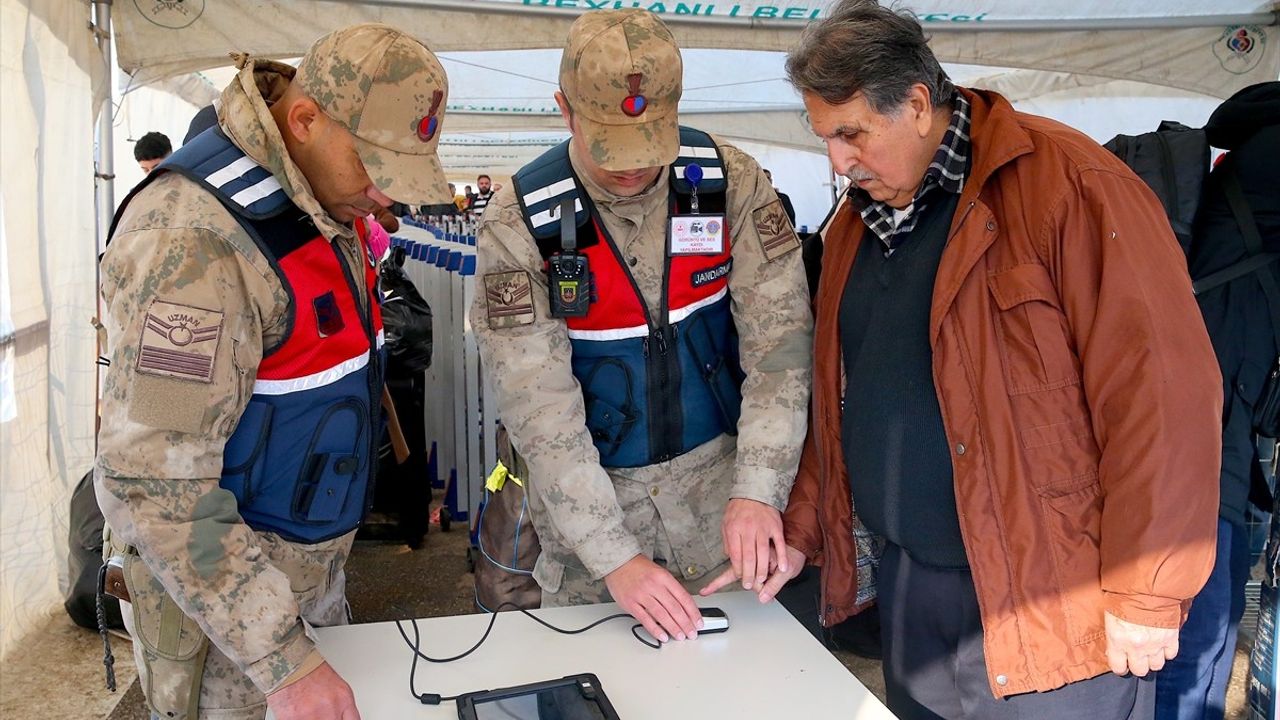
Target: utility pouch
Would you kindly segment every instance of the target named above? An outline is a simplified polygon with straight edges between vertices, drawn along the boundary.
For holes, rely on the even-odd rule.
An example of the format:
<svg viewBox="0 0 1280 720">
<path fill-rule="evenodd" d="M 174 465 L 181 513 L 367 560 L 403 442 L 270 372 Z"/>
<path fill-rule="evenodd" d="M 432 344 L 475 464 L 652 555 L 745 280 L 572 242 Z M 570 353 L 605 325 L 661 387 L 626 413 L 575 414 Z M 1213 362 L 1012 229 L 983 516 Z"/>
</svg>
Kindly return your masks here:
<svg viewBox="0 0 1280 720">
<path fill-rule="evenodd" d="M 185 615 L 136 553 L 124 554 L 122 571 L 126 593 L 130 598 L 133 637 L 142 651 L 134 654 L 142 661 L 138 670 L 149 709 L 159 717 L 168 720 L 196 720 L 202 676 L 209 643 L 207 638 L 196 622 Z"/>
</svg>

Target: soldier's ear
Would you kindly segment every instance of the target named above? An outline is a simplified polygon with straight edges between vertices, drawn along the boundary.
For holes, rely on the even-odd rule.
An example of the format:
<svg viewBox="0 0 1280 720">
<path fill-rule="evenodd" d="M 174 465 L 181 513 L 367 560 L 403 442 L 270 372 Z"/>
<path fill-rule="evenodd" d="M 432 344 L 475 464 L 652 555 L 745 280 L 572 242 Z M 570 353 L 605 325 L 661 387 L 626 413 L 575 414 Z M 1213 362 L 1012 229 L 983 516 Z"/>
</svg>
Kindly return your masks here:
<svg viewBox="0 0 1280 720">
<path fill-rule="evenodd" d="M 292 100 L 286 112 L 285 119 L 285 128 L 295 141 L 301 145 L 313 141 L 323 126 L 325 118 L 323 112 L 314 100 L 305 96 L 300 96 Z"/>
<path fill-rule="evenodd" d="M 558 106 L 567 129 L 573 134 L 575 133 L 572 108 L 562 91 L 556 91 L 554 98 Z"/>
</svg>

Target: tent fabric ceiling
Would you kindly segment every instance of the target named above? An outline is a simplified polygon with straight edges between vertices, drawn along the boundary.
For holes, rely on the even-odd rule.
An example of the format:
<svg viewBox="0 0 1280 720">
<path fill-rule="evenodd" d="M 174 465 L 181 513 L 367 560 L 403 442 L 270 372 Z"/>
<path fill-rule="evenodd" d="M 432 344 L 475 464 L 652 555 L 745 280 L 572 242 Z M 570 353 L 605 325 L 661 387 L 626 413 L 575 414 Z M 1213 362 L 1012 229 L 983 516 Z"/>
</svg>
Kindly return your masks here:
<svg viewBox="0 0 1280 720">
<path fill-rule="evenodd" d="M 229 50 L 276 58 L 302 55 L 311 40 L 328 31 L 361 21 L 381 21 L 404 29 L 437 51 L 559 48 L 573 19 L 596 8 L 645 7 L 665 17 L 683 48 L 784 51 L 794 45 L 806 21 L 821 16 L 825 4 L 771 5 L 759 1 L 673 2 L 662 0 L 372 0 L 361 2 L 294 0 L 288 3 L 264 3 L 257 0 L 188 0 L 182 3 L 124 0 L 113 5 L 120 66 L 139 83 L 225 64 Z M 970 0 L 959 12 L 954 0 L 921 0 L 909 3 L 932 35 L 935 52 L 946 62 L 1027 68 L 1153 83 L 1224 98 L 1246 85 L 1280 76 L 1280 43 L 1276 0 L 1168 0 L 1156 4 L 1145 0 L 1048 0 L 1032 3 L 1019 0 Z"/>
</svg>

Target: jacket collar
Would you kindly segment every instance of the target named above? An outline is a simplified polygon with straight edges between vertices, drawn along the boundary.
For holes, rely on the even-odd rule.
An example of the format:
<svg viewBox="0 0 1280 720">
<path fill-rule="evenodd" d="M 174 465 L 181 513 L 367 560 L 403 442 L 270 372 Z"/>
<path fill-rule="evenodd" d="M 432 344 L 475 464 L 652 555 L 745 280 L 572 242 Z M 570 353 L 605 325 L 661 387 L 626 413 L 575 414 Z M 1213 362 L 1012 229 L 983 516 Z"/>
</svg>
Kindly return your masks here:
<svg viewBox="0 0 1280 720">
<path fill-rule="evenodd" d="M 958 88 L 959 92 L 970 102 L 972 167 L 960 200 L 962 205 L 975 198 L 993 174 L 1003 166 L 1034 150 L 1034 145 L 1030 136 L 1018 120 L 1017 113 L 1007 99 L 993 91 Z"/>
<path fill-rule="evenodd" d="M 306 212 L 319 231 L 328 239 L 355 237 L 353 228 L 334 219 L 320 205 L 304 175 L 290 157 L 269 107 L 284 94 L 295 73 L 294 67 L 274 61 L 257 59 L 249 62 L 223 92 L 218 110 L 220 124 L 232 141 L 253 160 L 270 171 L 296 206 Z"/>
</svg>

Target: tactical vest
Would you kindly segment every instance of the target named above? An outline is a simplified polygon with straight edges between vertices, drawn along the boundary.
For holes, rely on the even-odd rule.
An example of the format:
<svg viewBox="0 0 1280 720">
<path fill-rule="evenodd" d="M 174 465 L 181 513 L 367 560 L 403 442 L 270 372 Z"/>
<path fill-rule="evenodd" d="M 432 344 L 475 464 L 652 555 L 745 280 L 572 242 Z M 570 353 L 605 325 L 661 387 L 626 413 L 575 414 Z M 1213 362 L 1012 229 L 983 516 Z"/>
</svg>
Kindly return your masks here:
<svg viewBox="0 0 1280 720">
<path fill-rule="evenodd" d="M 667 256 L 661 306 L 651 313 L 628 267 L 571 167 L 567 141 L 520 170 L 512 179 L 524 219 L 545 260 L 561 248 L 561 205 L 572 198 L 578 250 L 589 258 L 593 297 L 586 316 L 565 319 L 572 347 L 572 371 L 583 390 L 587 425 L 604 467 L 638 467 L 668 461 L 726 433 L 735 435 L 740 412 L 743 374 L 738 361 L 738 339 L 731 313 L 728 279 L 732 264 L 728 227 L 723 253 L 713 256 Z M 684 168 L 693 162 L 702 167 L 704 180 L 696 187 L 700 213 L 724 213 L 727 184 L 723 163 L 712 137 L 700 131 L 681 127 L 680 154 L 670 170 L 668 213 L 690 213 L 692 188 L 684 178 Z"/>
<path fill-rule="evenodd" d="M 241 517 L 255 530 L 275 533 L 292 542 L 316 543 L 345 534 L 358 526 L 371 505 L 376 452 L 382 429 L 383 339 L 377 271 L 362 220 L 356 223 L 364 264 L 351 268 L 339 248 L 320 233 L 305 212 L 292 203 L 273 175 L 248 157 L 216 127 L 205 131 L 167 159 L 123 201 L 116 216 L 116 223 L 133 197 L 163 172 L 175 172 L 191 179 L 219 199 L 256 243 L 291 299 L 288 329 L 280 342 L 264 351 L 249 402 L 225 448 L 220 486 L 236 496 Z M 365 273 L 365 291 L 356 283 L 356 272 Z"/>
</svg>

